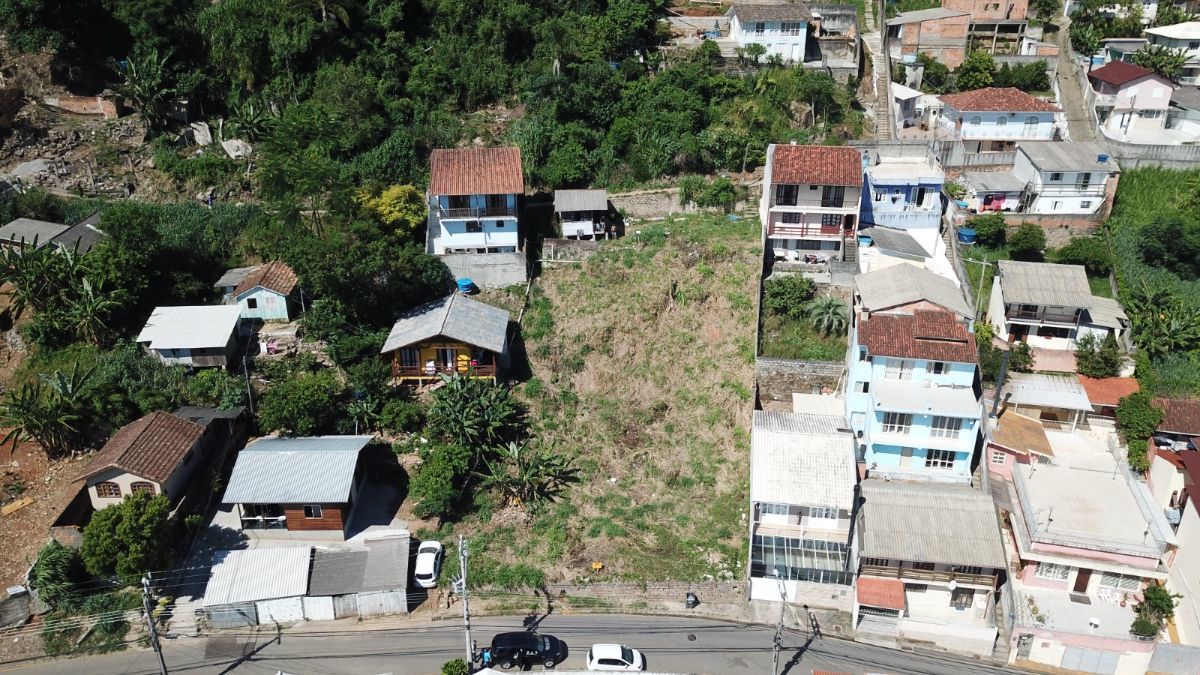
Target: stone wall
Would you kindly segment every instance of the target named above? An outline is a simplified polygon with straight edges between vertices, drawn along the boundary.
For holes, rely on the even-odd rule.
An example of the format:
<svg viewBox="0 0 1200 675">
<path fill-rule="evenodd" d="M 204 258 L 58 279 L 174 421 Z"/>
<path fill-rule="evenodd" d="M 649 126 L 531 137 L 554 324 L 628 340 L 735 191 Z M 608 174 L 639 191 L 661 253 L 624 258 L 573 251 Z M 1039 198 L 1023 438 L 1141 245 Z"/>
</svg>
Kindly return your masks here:
<svg viewBox="0 0 1200 675">
<path fill-rule="evenodd" d="M 679 188 L 666 188 L 655 190 L 645 190 L 623 193 L 610 194 L 609 199 L 613 206 L 627 217 L 635 219 L 643 219 L 664 217 L 676 213 L 689 213 L 696 212 L 697 208 L 693 205 L 683 206 L 679 200 Z"/>
<path fill-rule="evenodd" d="M 845 367 L 841 361 L 834 362 L 782 359 L 760 357 L 756 359 L 755 370 L 759 396 L 762 401 L 776 401 L 790 404 L 793 393 L 809 393 L 815 389 L 819 391 L 823 389 L 833 390 L 837 388 Z"/>
</svg>

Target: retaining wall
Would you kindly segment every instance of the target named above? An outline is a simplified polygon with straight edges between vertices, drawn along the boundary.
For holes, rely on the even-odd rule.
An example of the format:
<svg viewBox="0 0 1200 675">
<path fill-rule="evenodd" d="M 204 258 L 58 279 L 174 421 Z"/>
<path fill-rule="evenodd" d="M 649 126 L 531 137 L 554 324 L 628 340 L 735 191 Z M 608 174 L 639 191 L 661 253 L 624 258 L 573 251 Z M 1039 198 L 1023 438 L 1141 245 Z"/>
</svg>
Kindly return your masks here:
<svg viewBox="0 0 1200 675">
<path fill-rule="evenodd" d="M 524 284 L 527 278 L 526 253 L 518 253 L 448 254 L 440 257 L 456 278 L 469 278 L 479 287 L 503 287 L 515 284 Z"/>
<path fill-rule="evenodd" d="M 845 367 L 841 361 L 835 362 L 783 359 L 761 357 L 756 359 L 755 374 L 761 400 L 791 403 L 793 393 L 805 393 L 815 390 L 836 390 Z"/>
</svg>

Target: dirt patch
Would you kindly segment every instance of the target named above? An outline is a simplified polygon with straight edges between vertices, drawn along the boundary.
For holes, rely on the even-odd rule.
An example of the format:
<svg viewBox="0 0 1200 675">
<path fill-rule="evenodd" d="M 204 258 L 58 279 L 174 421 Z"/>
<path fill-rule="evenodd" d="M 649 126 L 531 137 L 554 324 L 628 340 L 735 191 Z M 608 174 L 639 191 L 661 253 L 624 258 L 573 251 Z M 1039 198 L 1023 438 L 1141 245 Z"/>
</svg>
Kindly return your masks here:
<svg viewBox="0 0 1200 675">
<path fill-rule="evenodd" d="M 10 455 L 10 446 L 5 446 L 0 452 L 0 485 L 5 503 L 26 497 L 34 499 L 32 504 L 0 518 L 0 583 L 4 586 L 24 583 L 24 575 L 36 557 L 38 551 L 49 539 L 49 528 L 53 521 L 77 493 L 79 484 L 72 482 L 86 464 L 87 458 L 81 458 L 48 462 L 40 448 L 34 443 L 19 443 Z M 19 490 L 9 487 L 20 485 Z"/>
</svg>

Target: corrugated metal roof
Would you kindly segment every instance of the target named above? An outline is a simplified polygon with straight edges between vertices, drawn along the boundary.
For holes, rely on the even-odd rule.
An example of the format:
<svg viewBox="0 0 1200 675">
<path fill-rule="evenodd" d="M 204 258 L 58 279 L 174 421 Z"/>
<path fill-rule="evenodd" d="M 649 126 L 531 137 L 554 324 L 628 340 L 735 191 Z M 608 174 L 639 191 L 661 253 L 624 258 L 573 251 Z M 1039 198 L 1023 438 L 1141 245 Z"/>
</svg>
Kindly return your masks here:
<svg viewBox="0 0 1200 675">
<path fill-rule="evenodd" d="M 373 436 L 319 436 L 299 438 L 262 438 L 247 446 L 239 453 L 222 502 L 228 504 L 262 503 L 285 504 L 346 502 L 349 497 L 360 451 L 372 440 Z"/>
<path fill-rule="evenodd" d="M 440 335 L 497 353 L 504 353 L 506 344 L 509 316 L 508 311 L 456 294 L 451 294 L 445 298 L 422 305 L 406 313 L 395 322 L 380 353 L 387 353 Z"/>
<path fill-rule="evenodd" d="M 1075 375 L 1067 374 L 1033 373 L 1009 372 L 1004 387 L 1005 400 L 1010 404 L 1066 409 L 1091 412 L 1092 407 L 1086 391 Z"/>
<path fill-rule="evenodd" d="M 32 245 L 36 238 L 38 248 L 45 246 L 55 237 L 69 229 L 68 225 L 26 218 L 18 218 L 0 227 L 0 240 L 16 243 L 26 243 Z"/>
<path fill-rule="evenodd" d="M 901 264 L 855 276 L 854 281 L 856 290 L 861 300 L 863 308 L 870 313 L 922 301 L 927 301 L 968 318 L 975 314 L 964 298 L 961 290 L 951 281 L 930 271 L 911 265 Z"/>
<path fill-rule="evenodd" d="M 1082 308 L 1087 309 L 1091 307 L 1093 298 L 1084 267 L 1077 265 L 1001 260 L 998 264 L 1002 297 L 1005 304 L 1023 304 Z"/>
<path fill-rule="evenodd" d="M 755 411 L 751 439 L 751 500 L 761 502 L 816 506 L 828 506 L 849 510 L 853 505 L 855 477 L 854 438 L 844 418 L 834 416 L 762 411 Z"/>
<path fill-rule="evenodd" d="M 230 287 L 236 287 L 251 274 L 262 266 L 249 266 L 229 269 L 212 285 L 217 288 Z"/>
<path fill-rule="evenodd" d="M 860 235 L 871 237 L 875 246 L 881 250 L 897 253 L 922 259 L 930 257 L 929 253 L 906 231 L 889 228 L 876 225 L 872 227 L 860 230 Z"/>
<path fill-rule="evenodd" d="M 1117 300 L 1096 296 L 1092 296 L 1092 305 L 1088 311 L 1091 324 L 1103 327 L 1118 329 L 1129 322 L 1128 318 Z"/>
<path fill-rule="evenodd" d="M 186 349 L 219 348 L 226 346 L 237 325 L 241 310 L 238 305 L 205 305 L 193 306 L 156 307 L 137 338 L 138 343 L 149 343 L 149 349 Z"/>
<path fill-rule="evenodd" d="M 932 483 L 911 483 L 868 479 L 859 485 L 865 503 L 860 511 L 861 556 L 884 559 L 999 568 L 1005 567 L 1005 559 L 993 500 L 990 496 L 970 486 Z"/>
<path fill-rule="evenodd" d="M 297 547 L 263 548 L 230 551 L 212 566 L 203 601 L 204 606 L 208 607 L 254 601 L 303 596 L 307 592 L 311 555 L 311 546 Z"/>
<path fill-rule="evenodd" d="M 325 549 L 317 548 L 314 552 L 311 573 L 309 579 L 308 596 L 329 596 L 356 593 L 362 589 L 364 574 L 369 553 L 365 550 Z"/>
<path fill-rule="evenodd" d="M 66 250 L 75 251 L 81 254 L 89 252 L 94 246 L 107 239 L 107 235 L 95 226 L 99 222 L 98 213 L 69 228 L 51 239 L 52 243 Z"/>
<path fill-rule="evenodd" d="M 410 556 L 410 539 L 407 535 L 394 534 L 366 540 L 368 551 L 361 592 L 399 590 L 407 588 L 408 568 Z"/>
<path fill-rule="evenodd" d="M 568 190 L 556 190 L 554 194 L 554 207 L 556 212 L 599 211 L 608 211 L 608 195 L 606 190 L 599 190 L 566 189 Z"/>
<path fill-rule="evenodd" d="M 234 420 L 245 414 L 246 409 L 240 406 L 230 410 L 225 410 L 213 407 L 203 406 L 182 406 L 172 414 L 176 416 L 207 426 L 215 420 Z"/>
<path fill-rule="evenodd" d="M 776 4 L 734 4 L 728 12 L 729 17 L 735 15 L 743 22 L 802 21 L 807 21 L 812 18 L 812 13 L 808 6 L 800 3 L 785 3 L 781 2 Z"/>
</svg>

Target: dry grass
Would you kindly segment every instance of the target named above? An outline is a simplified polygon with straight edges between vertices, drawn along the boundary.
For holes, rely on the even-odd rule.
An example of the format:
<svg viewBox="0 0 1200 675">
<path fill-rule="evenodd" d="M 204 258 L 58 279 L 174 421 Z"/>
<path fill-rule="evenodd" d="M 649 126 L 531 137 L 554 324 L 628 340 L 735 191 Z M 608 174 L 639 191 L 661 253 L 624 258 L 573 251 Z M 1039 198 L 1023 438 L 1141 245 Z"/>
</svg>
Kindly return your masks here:
<svg viewBox="0 0 1200 675">
<path fill-rule="evenodd" d="M 531 377 L 517 389 L 528 405 L 535 438 L 575 458 L 582 477 L 557 503 L 544 506 L 525 524 L 500 525 L 489 509 L 457 527 L 485 540 L 487 554 L 503 561 L 527 563 L 545 571 L 548 582 L 593 577 L 592 561 L 605 563 L 600 578 L 645 579 L 695 579 L 739 573 L 745 561 L 744 531 L 747 482 L 748 424 L 753 403 L 753 354 L 759 254 L 757 221 L 731 221 L 713 216 L 693 216 L 642 228 L 642 237 L 604 243 L 600 252 L 583 264 L 554 264 L 538 281 L 522 326 Z M 521 294 L 515 289 L 486 296 L 486 301 L 517 307 Z"/>
</svg>

